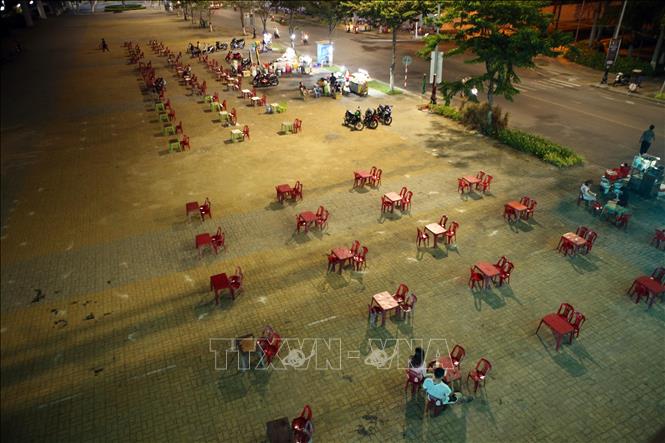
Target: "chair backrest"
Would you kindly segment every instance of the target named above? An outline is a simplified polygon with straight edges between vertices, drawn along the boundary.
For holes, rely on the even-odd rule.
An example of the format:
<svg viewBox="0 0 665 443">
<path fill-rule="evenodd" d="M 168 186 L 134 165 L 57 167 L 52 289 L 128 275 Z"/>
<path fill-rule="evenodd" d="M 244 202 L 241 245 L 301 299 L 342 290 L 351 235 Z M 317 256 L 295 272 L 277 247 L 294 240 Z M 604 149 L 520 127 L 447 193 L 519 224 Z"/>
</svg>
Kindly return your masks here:
<svg viewBox="0 0 665 443">
<path fill-rule="evenodd" d="M 445 228 L 448 220 L 448 217 L 446 215 L 442 215 L 439 222 L 439 225 Z"/>
<path fill-rule="evenodd" d="M 484 179 L 483 180 L 483 184 L 489 186 L 493 178 L 493 176 L 489 175 L 485 175 Z"/>
<path fill-rule="evenodd" d="M 351 249 L 351 252 L 355 255 L 360 247 L 360 243 L 358 240 L 354 240 L 350 249 Z"/>
<path fill-rule="evenodd" d="M 651 275 L 651 276 L 654 280 L 658 281 L 662 284 L 665 277 L 665 267 L 659 267 L 655 269 Z"/>
<path fill-rule="evenodd" d="M 222 232 L 222 231 L 221 227 L 218 227 L 217 232 L 216 230 L 215 236 L 218 237 L 223 235 Z"/>
<path fill-rule="evenodd" d="M 511 272 L 514 268 L 514 264 L 511 262 L 509 261 L 508 260 L 502 268 L 503 272 L 506 274 L 510 275 Z"/>
<path fill-rule="evenodd" d="M 225 98 L 222 102 L 222 106 L 223 110 L 226 110 L 227 108 L 227 102 Z"/>
<path fill-rule="evenodd" d="M 303 410 L 300 415 L 300 417 L 304 418 L 306 421 L 310 421 L 312 418 L 312 414 L 311 407 L 307 404 L 306 404 L 303 409 Z"/>
<path fill-rule="evenodd" d="M 589 230 L 587 233 L 585 238 L 589 244 L 593 245 L 598 236 L 596 232 L 592 230 Z"/>
<path fill-rule="evenodd" d="M 372 166 L 369 173 L 371 176 L 375 175 L 377 171 L 377 167 L 376 166 Z"/>
<path fill-rule="evenodd" d="M 406 194 L 407 190 L 407 188 L 406 187 L 402 187 L 399 194 L 400 196 L 404 196 Z"/>
<path fill-rule="evenodd" d="M 457 366 L 462 361 L 465 356 L 465 351 L 463 347 L 459 345 L 456 344 L 453 348 L 450 354 L 451 359 L 453 363 L 453 364 Z"/>
<path fill-rule="evenodd" d="M 577 331 L 579 331 L 586 318 L 585 317 L 581 312 L 575 312 L 571 324 Z"/>
<path fill-rule="evenodd" d="M 502 256 L 495 264 L 496 267 L 503 269 L 504 266 L 508 260 L 506 256 Z"/>
<path fill-rule="evenodd" d="M 210 210 L 211 207 L 211 203 L 208 197 L 206 197 L 206 198 L 202 206 L 203 206 L 204 209 L 209 210 Z"/>
<path fill-rule="evenodd" d="M 481 358 L 478 362 L 475 369 L 480 378 L 483 379 L 488 374 L 492 367 L 490 362 L 484 358 Z"/>
<path fill-rule="evenodd" d="M 458 223 L 453 221 L 447 231 L 448 232 L 451 234 L 452 234 L 456 233 L 456 229 L 460 226 L 459 225 Z"/>
<path fill-rule="evenodd" d="M 520 203 L 526 206 L 528 206 L 530 201 L 530 198 L 528 196 L 524 196 L 520 199 Z"/>
<path fill-rule="evenodd" d="M 534 211 L 536 206 L 537 206 L 537 201 L 533 200 L 531 200 L 529 204 L 526 206 L 528 206 L 528 210 L 532 212 Z"/>
<path fill-rule="evenodd" d="M 378 180 L 379 179 L 381 178 L 382 173 L 382 169 L 377 169 L 377 170 L 374 176 L 373 177 Z"/>
<path fill-rule="evenodd" d="M 463 187 L 467 186 L 465 181 L 463 180 L 465 179 L 460 178 L 456 179 L 458 180 L 458 185 L 459 187 Z"/>
<path fill-rule="evenodd" d="M 362 246 L 360 253 L 359 252 L 358 257 L 365 259 L 366 257 L 367 251 L 368 253 L 368 248 L 366 246 Z"/>
<path fill-rule="evenodd" d="M 326 209 L 322 206 L 319 206 L 318 210 L 317 208 L 316 216 L 318 217 L 322 216 L 325 210 Z"/>
<path fill-rule="evenodd" d="M 412 198 L 413 192 L 411 191 L 407 191 L 407 192 L 404 196 L 403 200 L 407 203 L 410 203 Z"/>
<path fill-rule="evenodd" d="M 328 210 L 324 209 L 324 211 L 321 217 L 320 218 L 321 221 L 324 222 L 328 220 L 330 214 Z"/>
<path fill-rule="evenodd" d="M 293 190 L 297 193 L 301 185 L 300 181 L 298 180 L 293 187 Z"/>
<path fill-rule="evenodd" d="M 569 321 L 573 318 L 572 317 L 574 310 L 573 306 L 567 303 L 561 303 L 561 304 L 557 312 L 557 316 L 558 315 L 565 318 Z"/>
<path fill-rule="evenodd" d="M 589 230 L 589 228 L 585 226 L 579 226 L 576 231 L 576 235 L 580 236 L 581 237 L 585 237 L 587 233 Z"/>
<path fill-rule="evenodd" d="M 476 178 L 481 179 L 485 176 L 485 172 L 481 170 L 477 173 Z"/>
<path fill-rule="evenodd" d="M 238 279 L 241 283 L 244 279 L 244 275 L 242 270 L 240 266 L 237 266 L 236 269 L 235 274 L 238 278 Z"/>
<path fill-rule="evenodd" d="M 401 282 L 395 294 L 396 297 L 405 297 L 409 290 L 407 285 L 406 285 Z"/>
<path fill-rule="evenodd" d="M 470 274 L 472 278 L 477 277 L 481 279 L 482 279 L 482 275 L 479 273 L 475 271 L 474 267 L 470 267 Z"/>
<path fill-rule="evenodd" d="M 413 307 L 417 301 L 417 295 L 416 297 L 415 293 L 411 293 L 406 299 L 405 301 L 406 305 L 410 306 L 412 309 Z"/>
<path fill-rule="evenodd" d="M 245 125 L 243 128 L 243 134 L 248 135 L 249 135 L 249 129 L 248 125 Z"/>
</svg>

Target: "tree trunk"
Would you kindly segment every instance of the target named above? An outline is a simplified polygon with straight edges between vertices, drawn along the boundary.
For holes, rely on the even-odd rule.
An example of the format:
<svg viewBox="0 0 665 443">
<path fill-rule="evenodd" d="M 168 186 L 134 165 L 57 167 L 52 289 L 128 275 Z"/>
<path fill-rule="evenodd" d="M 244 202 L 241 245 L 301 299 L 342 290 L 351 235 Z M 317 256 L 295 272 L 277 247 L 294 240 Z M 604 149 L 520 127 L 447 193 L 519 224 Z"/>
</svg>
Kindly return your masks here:
<svg viewBox="0 0 665 443">
<path fill-rule="evenodd" d="M 43 4 L 41 0 L 37 0 L 37 2 L 36 4 L 40 19 L 47 19 L 47 16 L 44 9 Z"/>
<path fill-rule="evenodd" d="M 397 26 L 393 26 L 392 33 L 392 53 L 390 71 L 390 90 L 394 92 L 394 79 L 395 75 L 396 57 L 397 33 Z"/>
<path fill-rule="evenodd" d="M 268 16 L 266 15 L 264 16 L 260 16 L 260 19 L 262 23 L 263 29 L 263 30 L 264 35 L 267 31 L 267 24 Z"/>
<path fill-rule="evenodd" d="M 22 3 L 21 7 L 21 11 L 24 18 L 25 23 L 26 27 L 30 28 L 34 26 L 34 24 L 28 4 L 25 1 L 25 7 Z"/>
<path fill-rule="evenodd" d="M 489 107 L 487 116 L 488 122 L 487 120 L 488 128 L 488 134 L 492 134 L 493 132 L 492 122 L 493 118 L 493 95 L 494 77 L 495 73 L 491 72 L 488 68 L 488 78 L 489 76 L 487 95 L 487 99 Z"/>
<path fill-rule="evenodd" d="M 657 42 L 650 62 L 651 66 L 655 69 L 657 64 L 658 59 L 658 55 L 659 55 L 662 49 L 663 43 L 663 41 L 665 37 L 665 25 L 661 25 L 659 34 Z"/>
<path fill-rule="evenodd" d="M 598 2 L 596 2 L 593 15 L 593 19 L 591 31 L 589 39 L 589 45 L 590 45 L 594 42 L 596 38 L 596 34 L 598 33 L 598 23 L 597 23 L 599 18 L 601 9 L 601 4 L 599 0 Z"/>
<path fill-rule="evenodd" d="M 241 28 L 243 32 L 243 35 L 245 32 L 245 24 L 244 13 L 244 9 L 241 7 L 239 8 L 240 14 Z"/>
<path fill-rule="evenodd" d="M 294 19 L 295 11 L 292 7 L 290 10 L 289 17 L 289 36 L 290 36 L 295 33 L 295 28 Z"/>
</svg>

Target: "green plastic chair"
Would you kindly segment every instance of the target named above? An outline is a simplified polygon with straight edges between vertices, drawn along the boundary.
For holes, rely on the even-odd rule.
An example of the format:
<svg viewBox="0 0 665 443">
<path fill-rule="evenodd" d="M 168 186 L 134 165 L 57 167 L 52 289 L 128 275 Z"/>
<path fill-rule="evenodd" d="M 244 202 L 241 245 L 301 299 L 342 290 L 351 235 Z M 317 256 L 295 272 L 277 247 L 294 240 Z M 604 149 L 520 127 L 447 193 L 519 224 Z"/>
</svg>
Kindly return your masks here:
<svg viewBox="0 0 665 443">
<path fill-rule="evenodd" d="M 210 106 L 211 112 L 217 112 L 221 111 L 221 104 L 218 102 L 211 102 Z"/>
<path fill-rule="evenodd" d="M 160 102 L 159 102 L 155 104 L 155 111 L 161 112 L 165 112 L 165 108 L 164 103 Z"/>
<path fill-rule="evenodd" d="M 159 120 L 162 122 L 169 122 L 169 119 L 167 114 L 165 113 L 161 113 L 159 116 Z"/>
<path fill-rule="evenodd" d="M 278 112 L 276 113 L 281 113 L 286 112 L 287 108 L 287 104 L 285 103 L 279 103 L 276 110 Z"/>
<path fill-rule="evenodd" d="M 168 146 L 169 148 L 169 152 L 178 151 L 180 150 L 180 142 L 177 140 L 170 140 Z"/>
<path fill-rule="evenodd" d="M 208 102 L 212 103 L 213 97 L 212 95 L 207 95 L 204 98 L 204 100 L 207 104 Z"/>
<path fill-rule="evenodd" d="M 164 126 L 163 131 L 165 135 L 176 135 L 175 128 L 173 124 L 169 124 L 169 125 Z"/>
</svg>

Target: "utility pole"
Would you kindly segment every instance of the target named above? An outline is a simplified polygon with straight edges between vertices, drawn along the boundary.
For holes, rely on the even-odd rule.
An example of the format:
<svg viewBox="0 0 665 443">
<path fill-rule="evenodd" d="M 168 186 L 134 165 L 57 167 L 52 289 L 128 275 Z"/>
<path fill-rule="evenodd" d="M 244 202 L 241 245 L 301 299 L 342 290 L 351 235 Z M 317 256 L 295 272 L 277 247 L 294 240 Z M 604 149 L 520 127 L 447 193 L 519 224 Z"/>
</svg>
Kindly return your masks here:
<svg viewBox="0 0 665 443">
<path fill-rule="evenodd" d="M 579 15 L 578 16 L 578 20 L 577 27 L 575 35 L 574 41 L 577 42 L 578 38 L 581 21 L 584 10 L 585 2 L 585 0 L 583 0 L 582 3 Z"/>
<path fill-rule="evenodd" d="M 619 35 L 621 25 L 624 15 L 627 4 L 627 0 L 624 0 L 623 6 L 621 12 L 619 20 L 616 26 L 613 38 L 615 42 Z M 601 80 L 601 84 L 607 84 L 609 70 L 613 61 L 606 60 L 606 67 L 603 76 Z M 608 48 L 608 56 L 609 54 L 609 46 Z M 619 49 L 617 47 L 617 55 Z"/>
</svg>

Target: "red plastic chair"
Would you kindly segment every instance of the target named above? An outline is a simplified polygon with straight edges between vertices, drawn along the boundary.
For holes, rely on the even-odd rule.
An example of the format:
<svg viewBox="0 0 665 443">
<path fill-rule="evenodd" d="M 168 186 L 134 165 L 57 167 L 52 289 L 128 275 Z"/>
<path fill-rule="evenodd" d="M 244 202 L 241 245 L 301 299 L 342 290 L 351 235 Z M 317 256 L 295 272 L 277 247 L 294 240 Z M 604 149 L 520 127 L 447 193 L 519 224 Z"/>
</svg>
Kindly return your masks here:
<svg viewBox="0 0 665 443">
<path fill-rule="evenodd" d="M 403 197 L 401 203 L 401 211 L 410 210 L 413 192 L 412 191 L 408 191 Z"/>
<path fill-rule="evenodd" d="M 589 230 L 586 236 L 585 235 L 586 242 L 584 251 L 582 251 L 583 254 L 587 254 L 591 251 L 594 244 L 598 236 L 596 232 L 592 230 Z"/>
<path fill-rule="evenodd" d="M 412 395 L 415 395 L 419 390 L 424 379 L 421 373 L 413 369 L 410 368 L 406 370 L 406 382 L 404 388 L 405 393 L 410 385 L 412 389 Z"/>
<path fill-rule="evenodd" d="M 184 134 L 183 133 L 183 138 L 180 142 L 180 147 L 181 151 L 184 151 L 185 149 L 190 150 L 191 148 L 190 144 L 190 140 L 188 136 Z"/>
<path fill-rule="evenodd" d="M 470 270 L 470 277 L 468 283 L 469 286 L 472 290 L 476 288 L 482 290 L 483 288 L 484 283 L 484 279 L 483 275 L 475 271 L 473 267 L 471 267 Z"/>
<path fill-rule="evenodd" d="M 238 266 L 236 269 L 235 274 L 230 277 L 230 290 L 232 298 L 235 299 L 235 294 L 244 290 L 243 282 L 244 284 L 244 275 L 242 269 Z"/>
<path fill-rule="evenodd" d="M 237 123 L 237 113 L 235 108 L 232 108 L 230 112 L 229 113 L 229 117 L 231 125 L 235 126 Z"/>
<path fill-rule="evenodd" d="M 470 371 L 467 377 L 467 384 L 470 377 L 474 382 L 474 393 L 476 392 L 481 380 L 485 386 L 487 375 L 492 367 L 489 361 L 481 357 L 474 370 Z"/>
<path fill-rule="evenodd" d="M 517 219 L 517 214 L 514 208 L 507 204 L 505 204 L 504 207 L 504 211 L 503 215 L 504 219 L 505 219 L 510 222 L 518 220 Z"/>
<path fill-rule="evenodd" d="M 505 266 L 508 261 L 507 257 L 506 256 L 502 256 L 494 265 L 500 269 L 501 269 Z"/>
<path fill-rule="evenodd" d="M 279 352 L 281 344 L 281 336 L 273 330 L 273 329 L 270 325 L 266 325 L 262 334 L 262 337 L 257 340 L 257 344 L 261 349 L 263 353 L 263 364 L 266 365 L 271 363 L 275 355 L 277 355 Z"/>
<path fill-rule="evenodd" d="M 291 426 L 293 437 L 296 443 L 308 443 L 312 438 L 314 430 L 312 422 L 312 413 L 310 405 L 305 405 L 303 410 L 300 415 L 292 421 Z"/>
<path fill-rule="evenodd" d="M 557 312 L 557 315 L 563 318 L 568 322 L 570 323 L 572 320 L 574 312 L 574 310 L 573 306 L 567 303 L 561 303 L 561 304 Z"/>
<path fill-rule="evenodd" d="M 448 218 L 446 215 L 442 215 L 439 222 L 439 225 L 445 229 L 446 229 L 446 225 L 448 220 Z"/>
<path fill-rule="evenodd" d="M 665 275 L 665 267 L 659 267 L 655 269 L 651 275 L 651 278 L 656 281 L 657 281 L 662 284 L 664 283 Z"/>
<path fill-rule="evenodd" d="M 509 283 L 511 273 L 514 268 L 513 262 L 507 261 L 504 266 L 504 267 L 500 269 L 499 278 L 499 286 L 501 286 L 504 282 L 504 281 Z"/>
<path fill-rule="evenodd" d="M 419 229 L 421 228 L 417 228 L 417 247 L 420 247 L 423 242 L 425 243 L 428 248 L 429 246 L 429 236 L 426 231 Z"/>
<path fill-rule="evenodd" d="M 164 101 L 164 106 L 166 109 L 173 110 L 171 104 L 170 99 L 167 99 L 165 103 Z"/>
<path fill-rule="evenodd" d="M 329 273 L 331 271 L 334 272 L 336 266 L 339 262 L 336 256 L 336 255 L 331 252 L 327 257 L 328 257 L 328 267 L 327 269 Z M 342 266 L 341 262 L 339 266 Z"/>
<path fill-rule="evenodd" d="M 259 105 L 262 106 L 266 106 L 267 104 L 267 97 L 264 93 L 261 98 L 259 102 Z"/>
<path fill-rule="evenodd" d="M 375 173 L 369 179 L 371 185 L 375 187 L 380 185 L 381 183 L 382 169 L 377 169 Z"/>
<path fill-rule="evenodd" d="M 359 253 L 353 257 L 354 265 L 356 271 L 360 271 L 361 268 L 365 268 L 366 266 L 366 257 L 368 250 L 368 248 L 364 246 L 363 245 Z"/>
<path fill-rule="evenodd" d="M 170 109 L 168 113 L 168 115 L 169 121 L 174 122 L 176 118 L 176 114 L 174 110 L 172 109 Z"/>
<path fill-rule="evenodd" d="M 387 211 L 393 212 L 393 202 L 385 197 L 386 196 L 382 196 L 381 199 L 381 209 L 382 213 L 389 212 Z"/>
<path fill-rule="evenodd" d="M 480 179 L 481 180 L 482 180 L 486 173 L 484 171 L 480 170 L 476 175 L 476 178 Z"/>
<path fill-rule="evenodd" d="M 350 248 L 352 254 L 355 255 L 356 255 L 360 247 L 360 243 L 357 239 L 352 242 L 352 246 Z"/>
<path fill-rule="evenodd" d="M 296 230 L 299 234 L 302 228 L 303 229 L 304 229 L 306 233 L 308 230 L 308 222 L 301 218 L 300 215 L 296 215 Z"/>
<path fill-rule="evenodd" d="M 327 225 L 328 220 L 329 216 L 329 211 L 324 209 L 324 211 L 321 216 L 317 216 L 317 217 L 315 222 L 317 227 L 318 226 L 320 230 L 323 230 Z"/>
<path fill-rule="evenodd" d="M 293 188 L 292 187 L 291 197 L 294 201 L 298 199 L 298 196 L 302 201 L 303 197 L 303 186 L 301 182 L 297 181 Z"/>
<path fill-rule="evenodd" d="M 319 206 L 316 213 L 316 217 L 318 217 L 322 216 L 325 210 L 324 206 Z"/>
<path fill-rule="evenodd" d="M 248 125 L 245 125 L 243 128 L 242 132 L 243 134 L 243 139 L 248 138 L 246 139 L 250 139 L 250 134 Z"/>
<path fill-rule="evenodd" d="M 217 255 L 218 250 L 222 248 L 226 249 L 225 248 L 225 235 L 222 231 L 220 226 L 218 228 L 215 234 L 211 236 L 211 242 L 214 250 Z"/>
<path fill-rule="evenodd" d="M 537 203 L 537 201 L 535 200 L 530 200 L 529 204 L 527 205 L 527 209 L 522 212 L 522 218 L 526 220 L 528 220 L 534 214 Z"/>
<path fill-rule="evenodd" d="M 470 186 L 468 182 L 461 178 L 458 178 L 458 192 L 462 194 L 465 192 L 465 188 L 468 191 L 470 191 Z"/>
<path fill-rule="evenodd" d="M 625 230 L 627 229 L 628 223 L 631 217 L 631 214 L 622 214 L 616 216 L 615 223 L 616 226 Z"/>
<path fill-rule="evenodd" d="M 182 120 L 176 126 L 176 134 L 180 133 L 183 134 Z"/>
<path fill-rule="evenodd" d="M 376 166 L 372 166 L 369 172 L 370 177 L 373 176 L 377 173 L 377 168 Z"/>
<path fill-rule="evenodd" d="M 564 237 L 561 237 L 561 238 L 557 247 L 558 252 L 565 254 L 563 255 L 565 256 L 574 254 L 575 246 L 573 243 Z"/>
<path fill-rule="evenodd" d="M 399 308 L 403 315 L 405 319 L 413 313 L 417 299 L 416 295 L 412 292 L 405 300 L 404 302 L 400 304 Z"/>
<path fill-rule="evenodd" d="M 577 337 L 579 337 L 579 332 L 582 325 L 585 321 L 586 319 L 584 315 L 580 312 L 575 312 L 574 314 L 573 321 L 570 323 L 572 327 L 573 325 L 574 330 L 573 334 Z"/>
<path fill-rule="evenodd" d="M 585 226 L 579 226 L 576 231 L 576 235 L 581 236 L 579 237 L 585 238 L 587 233 L 589 232 L 589 228 Z"/>
<path fill-rule="evenodd" d="M 490 175 L 486 175 L 483 180 L 483 181 L 477 184 L 476 187 L 478 189 L 482 188 L 482 192 L 484 193 L 490 190 L 490 185 L 493 178 L 494 177 Z"/>
<path fill-rule="evenodd" d="M 660 249 L 661 242 L 663 242 L 664 247 L 665 245 L 665 229 L 656 229 L 654 235 L 650 241 L 650 245 L 651 245 L 655 244 L 656 248 Z"/>
<path fill-rule="evenodd" d="M 627 292 L 627 295 L 632 299 L 633 296 L 635 296 L 635 304 L 638 304 L 643 297 L 649 302 L 650 292 L 646 287 L 639 283 L 637 279 L 636 279 L 631 286 Z"/>
<path fill-rule="evenodd" d="M 399 194 L 400 196 L 404 197 L 405 193 L 406 195 L 407 189 L 406 187 L 402 187 Z"/>
<path fill-rule="evenodd" d="M 302 122 L 301 120 L 296 118 L 294 121 L 293 126 L 293 133 L 298 133 L 302 131 Z"/>
<path fill-rule="evenodd" d="M 223 111 L 226 111 L 227 109 L 227 103 L 226 99 L 224 99 L 221 104 L 221 107 Z"/>
<path fill-rule="evenodd" d="M 408 286 L 402 283 L 401 282 L 396 292 L 393 296 L 399 303 L 403 303 L 406 296 L 409 290 Z"/>
<path fill-rule="evenodd" d="M 520 199 L 520 203 L 528 207 L 530 203 L 530 197 L 526 196 L 524 196 Z"/>
<path fill-rule="evenodd" d="M 464 358 L 466 353 L 465 352 L 464 348 L 461 346 L 456 344 L 453 348 L 450 354 L 450 357 L 452 362 L 455 367 L 460 367 L 461 362 Z"/>
<path fill-rule="evenodd" d="M 211 203 L 209 199 L 210 198 L 206 198 L 203 204 L 199 207 L 199 211 L 202 221 L 206 220 L 205 219 L 205 215 L 208 215 L 209 218 L 212 218 L 211 211 Z"/>
<path fill-rule="evenodd" d="M 445 231 L 444 235 L 447 243 L 450 246 L 451 242 L 456 241 L 456 232 L 459 225 L 457 222 L 452 222 L 449 228 Z"/>
</svg>

